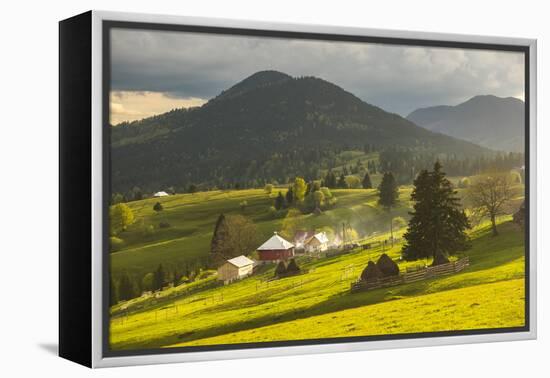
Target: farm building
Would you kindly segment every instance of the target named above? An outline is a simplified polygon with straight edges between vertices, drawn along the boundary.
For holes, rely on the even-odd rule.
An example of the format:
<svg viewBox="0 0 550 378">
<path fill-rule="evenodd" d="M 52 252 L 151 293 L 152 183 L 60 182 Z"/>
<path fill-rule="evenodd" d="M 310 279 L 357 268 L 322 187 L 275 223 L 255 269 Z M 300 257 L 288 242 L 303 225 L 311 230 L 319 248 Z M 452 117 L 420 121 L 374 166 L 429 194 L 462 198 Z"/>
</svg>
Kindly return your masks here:
<svg viewBox="0 0 550 378">
<path fill-rule="evenodd" d="M 161 191 L 154 193 L 153 197 L 160 197 L 169 196 L 169 194 L 164 191 Z"/>
<path fill-rule="evenodd" d="M 286 260 L 294 256 L 294 245 L 278 235 L 276 231 L 273 236 L 258 248 L 257 249 L 259 256 L 259 260 L 263 262 Z"/>
<path fill-rule="evenodd" d="M 325 232 L 321 232 L 314 235 L 307 240 L 306 240 L 304 244 L 304 248 L 307 253 L 320 252 L 326 251 L 328 248 L 329 241 L 327 236 Z"/>
<path fill-rule="evenodd" d="M 217 269 L 218 275 L 218 280 L 223 282 L 227 284 L 231 282 L 248 276 L 252 274 L 254 265 L 254 261 L 250 259 L 243 255 L 228 260 Z"/>
<path fill-rule="evenodd" d="M 295 233 L 294 238 L 295 239 L 293 239 L 296 250 L 303 250 L 305 241 L 314 236 L 315 232 L 311 231 L 300 230 Z"/>
</svg>

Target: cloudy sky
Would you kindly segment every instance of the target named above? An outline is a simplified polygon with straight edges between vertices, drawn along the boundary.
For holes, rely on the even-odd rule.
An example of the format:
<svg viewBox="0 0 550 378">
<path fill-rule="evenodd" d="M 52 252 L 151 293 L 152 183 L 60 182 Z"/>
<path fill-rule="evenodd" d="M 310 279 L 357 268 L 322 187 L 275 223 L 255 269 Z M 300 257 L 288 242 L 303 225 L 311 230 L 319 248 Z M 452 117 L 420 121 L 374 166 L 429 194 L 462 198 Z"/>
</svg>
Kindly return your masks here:
<svg viewBox="0 0 550 378">
<path fill-rule="evenodd" d="M 405 116 L 417 108 L 438 105 L 455 105 L 477 95 L 491 94 L 503 97 L 513 96 L 523 99 L 524 77 L 523 55 L 519 53 L 440 48 L 411 47 L 392 45 L 283 39 L 174 32 L 113 29 L 112 34 L 112 68 L 111 123 L 116 124 L 123 121 L 139 119 L 180 107 L 198 106 L 257 71 L 266 70 L 277 70 L 293 76 L 316 76 L 334 83 L 369 103 Z"/>
</svg>

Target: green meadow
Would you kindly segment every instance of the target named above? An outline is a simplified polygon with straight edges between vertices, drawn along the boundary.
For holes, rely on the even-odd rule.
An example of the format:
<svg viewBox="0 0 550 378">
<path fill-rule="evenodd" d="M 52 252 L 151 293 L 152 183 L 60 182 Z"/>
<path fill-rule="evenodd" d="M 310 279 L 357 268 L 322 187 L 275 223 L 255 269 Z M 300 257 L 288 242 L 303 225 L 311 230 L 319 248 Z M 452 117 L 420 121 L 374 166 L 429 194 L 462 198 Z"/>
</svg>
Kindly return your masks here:
<svg viewBox="0 0 550 378">
<path fill-rule="evenodd" d="M 358 248 L 348 254 L 322 259 L 299 258 L 299 265 L 308 273 L 272 281 L 274 266 L 267 266 L 258 274 L 226 286 L 217 285 L 214 276 L 165 290 L 156 297 L 146 296 L 115 305 L 111 308 L 110 343 L 115 350 L 180 346 L 239 343 L 315 338 L 326 338 L 472 329 L 518 327 L 524 325 L 525 294 L 524 289 L 524 234 L 522 229 L 511 221 L 511 215 L 499 218 L 500 235 L 492 238 L 488 223 L 482 223 L 470 231 L 472 248 L 463 253 L 470 257 L 470 266 L 460 273 L 393 287 L 351 294 L 349 288 L 369 260 L 376 260 L 384 251 L 398 262 L 401 272 L 408 267 L 422 265 L 425 261 L 406 262 L 399 260 L 401 247 L 398 242 L 393 248 L 363 250 Z M 151 240 L 156 247 L 136 242 L 126 250 L 111 255 L 119 270 L 126 263 L 136 271 L 145 271 L 160 260 L 158 254 L 176 259 L 192 249 L 185 242 L 208 249 L 209 226 L 221 209 L 225 212 L 239 211 L 238 203 L 246 197 L 250 206 L 245 210 L 255 220 L 266 237 L 281 224 L 281 220 L 264 220 L 264 206 L 269 197 L 259 189 L 227 193 L 215 192 L 169 197 L 162 200 L 166 210 L 161 216 L 171 219 L 175 224 L 178 217 L 170 212 L 187 215 L 181 222 L 182 228 L 169 232 L 184 231 L 183 225 L 194 232 L 167 241 Z M 375 191 L 355 190 L 335 190 L 339 202 L 337 207 L 319 216 L 304 216 L 303 223 L 312 226 L 333 225 L 347 218 L 357 218 L 356 225 L 373 221 L 366 233 L 373 239 L 389 237 L 384 231 L 384 212 L 377 207 Z M 147 200 L 132 205 L 139 215 L 154 219 L 152 204 L 157 200 Z M 401 209 L 396 209 L 393 215 L 407 213 L 409 190 L 401 190 Z M 209 200 L 197 204 L 198 196 L 208 196 Z M 130 240 L 132 229 L 127 231 Z"/>
<path fill-rule="evenodd" d="M 214 226 L 219 214 L 241 214 L 253 221 L 258 230 L 258 246 L 276 231 L 281 231 L 285 222 L 286 216 L 274 218 L 267 212 L 279 190 L 284 192 L 287 188 L 274 188 L 272 193 L 268 194 L 262 189 L 202 192 L 191 194 L 181 194 L 167 197 L 147 199 L 128 203 L 137 220 L 118 236 L 123 240 L 123 248 L 111 254 L 111 272 L 114 278 L 118 278 L 123 271 L 140 278 L 156 269 L 160 262 L 167 268 L 187 263 L 192 264 L 208 256 Z M 336 231 L 341 229 L 343 222 L 352 227 L 362 237 L 374 237 L 379 233 L 389 232 L 391 217 L 400 216 L 408 220 L 410 187 L 401 187 L 399 205 L 389 213 L 378 206 L 376 189 L 333 189 L 332 193 L 337 199 L 337 205 L 319 216 L 311 214 L 294 216 L 293 221 L 302 229 L 327 229 Z M 165 209 L 157 214 L 153 209 L 155 202 L 160 202 Z M 166 222 L 171 226 L 167 228 L 159 227 L 160 222 Z M 244 201 L 248 202 L 244 211 L 240 205 Z"/>
</svg>

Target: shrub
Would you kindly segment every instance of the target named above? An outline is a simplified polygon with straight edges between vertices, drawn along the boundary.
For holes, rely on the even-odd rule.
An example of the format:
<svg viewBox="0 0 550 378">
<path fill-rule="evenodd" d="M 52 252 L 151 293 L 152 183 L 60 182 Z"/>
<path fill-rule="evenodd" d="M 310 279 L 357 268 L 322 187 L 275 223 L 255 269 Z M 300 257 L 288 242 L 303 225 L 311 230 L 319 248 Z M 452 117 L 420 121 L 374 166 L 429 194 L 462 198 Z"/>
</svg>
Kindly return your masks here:
<svg viewBox="0 0 550 378">
<path fill-rule="evenodd" d="M 399 275 L 399 268 L 397 264 L 386 254 L 385 253 L 381 255 L 376 264 L 382 275 L 386 277 Z"/>
<path fill-rule="evenodd" d="M 287 271 L 284 261 L 279 261 L 279 262 L 276 267 L 274 273 L 276 277 L 278 277 L 285 274 Z"/>
<path fill-rule="evenodd" d="M 157 212 L 159 212 L 163 210 L 163 207 L 161 203 L 160 202 L 156 202 L 154 206 L 153 205 L 153 210 Z"/>
<path fill-rule="evenodd" d="M 264 190 L 268 195 L 272 193 L 273 189 L 273 185 L 271 184 L 266 184 L 264 188 Z"/>
<path fill-rule="evenodd" d="M 124 240 L 118 237 L 112 236 L 110 238 L 110 248 L 111 252 L 114 252 L 119 250 L 123 248 L 124 244 Z"/>
<path fill-rule="evenodd" d="M 297 264 L 295 260 L 296 259 L 291 259 L 289 262 L 288 266 L 286 268 L 286 272 L 289 273 L 295 274 L 300 272 L 300 268 Z"/>
<path fill-rule="evenodd" d="M 171 225 L 167 222 L 163 221 L 165 222 L 160 222 L 159 224 L 159 228 L 169 228 Z"/>
<path fill-rule="evenodd" d="M 376 281 L 383 276 L 382 275 L 382 274 L 378 267 L 374 262 L 370 261 L 369 261 L 367 265 L 361 274 L 361 280 L 364 281 L 369 282 Z"/>
</svg>

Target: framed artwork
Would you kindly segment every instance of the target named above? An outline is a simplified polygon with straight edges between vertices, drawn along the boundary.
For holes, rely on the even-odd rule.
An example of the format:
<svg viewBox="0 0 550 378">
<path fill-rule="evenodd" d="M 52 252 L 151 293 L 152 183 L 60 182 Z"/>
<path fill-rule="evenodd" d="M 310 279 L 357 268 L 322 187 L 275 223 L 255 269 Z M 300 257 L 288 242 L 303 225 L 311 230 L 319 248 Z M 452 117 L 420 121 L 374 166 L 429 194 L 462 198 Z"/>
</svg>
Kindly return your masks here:
<svg viewBox="0 0 550 378">
<path fill-rule="evenodd" d="M 92 11 L 60 22 L 60 356 L 91 367 L 111 366 L 525 339 L 536 338 L 536 40 L 272 23 Z"/>
</svg>

